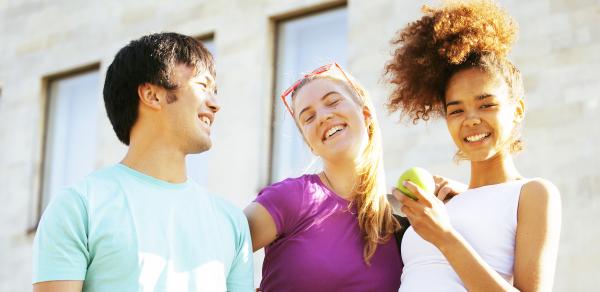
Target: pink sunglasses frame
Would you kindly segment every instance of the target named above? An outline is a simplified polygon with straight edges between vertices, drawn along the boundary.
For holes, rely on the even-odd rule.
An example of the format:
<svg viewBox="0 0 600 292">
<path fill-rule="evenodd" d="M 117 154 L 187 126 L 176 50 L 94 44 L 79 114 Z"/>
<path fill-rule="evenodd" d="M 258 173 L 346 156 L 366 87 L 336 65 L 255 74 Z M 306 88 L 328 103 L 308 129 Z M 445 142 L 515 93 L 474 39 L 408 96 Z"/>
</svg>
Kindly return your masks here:
<svg viewBox="0 0 600 292">
<path fill-rule="evenodd" d="M 307 78 L 318 75 L 331 70 L 335 68 L 339 69 L 343 76 L 356 92 L 358 92 L 353 82 L 349 79 L 347 75 L 340 65 L 335 62 L 329 64 L 321 66 L 309 73 L 304 75 L 304 76 L 295 82 L 287 89 L 280 96 L 286 108 L 292 117 L 295 115 L 291 107 L 288 103 L 286 99 L 288 95 L 289 95 L 299 86 L 301 82 Z"/>
</svg>

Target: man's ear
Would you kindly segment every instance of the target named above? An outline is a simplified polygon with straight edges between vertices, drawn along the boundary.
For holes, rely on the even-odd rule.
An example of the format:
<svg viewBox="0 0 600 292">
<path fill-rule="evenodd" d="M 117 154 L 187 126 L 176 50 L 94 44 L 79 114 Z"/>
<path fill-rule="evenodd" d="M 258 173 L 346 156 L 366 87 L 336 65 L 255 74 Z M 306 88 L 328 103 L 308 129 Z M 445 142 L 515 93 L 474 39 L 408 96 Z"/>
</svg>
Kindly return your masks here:
<svg viewBox="0 0 600 292">
<path fill-rule="evenodd" d="M 515 113 L 514 122 L 517 124 L 521 123 L 523 121 L 525 113 L 525 104 L 523 98 L 518 98 L 515 102 Z"/>
<path fill-rule="evenodd" d="M 159 97 L 161 92 L 159 87 L 148 83 L 144 83 L 140 85 L 139 84 L 137 92 L 140 100 L 140 103 L 153 109 L 157 110 L 161 110 L 161 103 Z"/>
</svg>

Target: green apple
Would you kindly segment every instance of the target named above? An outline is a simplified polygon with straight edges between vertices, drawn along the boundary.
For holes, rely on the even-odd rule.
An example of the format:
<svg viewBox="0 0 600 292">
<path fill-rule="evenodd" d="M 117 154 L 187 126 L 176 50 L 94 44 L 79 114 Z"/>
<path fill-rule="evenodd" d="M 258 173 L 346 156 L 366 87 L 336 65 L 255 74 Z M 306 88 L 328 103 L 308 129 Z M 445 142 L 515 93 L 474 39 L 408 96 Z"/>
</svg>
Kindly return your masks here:
<svg viewBox="0 0 600 292">
<path fill-rule="evenodd" d="M 405 195 L 409 197 L 414 200 L 417 200 L 417 197 L 408 190 L 403 184 L 404 181 L 411 181 L 425 191 L 425 192 L 432 193 L 435 191 L 435 182 L 432 175 L 424 168 L 416 167 L 412 167 L 404 172 L 400 177 L 397 182 L 397 188 Z"/>
</svg>

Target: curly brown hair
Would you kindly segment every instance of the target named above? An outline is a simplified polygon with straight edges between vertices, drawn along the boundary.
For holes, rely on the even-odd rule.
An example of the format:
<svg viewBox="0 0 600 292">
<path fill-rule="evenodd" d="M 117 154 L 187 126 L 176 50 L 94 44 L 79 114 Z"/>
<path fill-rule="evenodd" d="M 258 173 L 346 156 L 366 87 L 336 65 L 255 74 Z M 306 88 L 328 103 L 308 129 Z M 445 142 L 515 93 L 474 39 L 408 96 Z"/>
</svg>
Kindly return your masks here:
<svg viewBox="0 0 600 292">
<path fill-rule="evenodd" d="M 445 116 L 445 92 L 448 81 L 456 72 L 468 68 L 479 68 L 487 72 L 502 76 L 511 90 L 512 98 L 523 96 L 523 87 L 520 72 L 506 57 L 517 35 L 518 25 L 507 12 L 491 0 L 475 0 L 471 1 L 450 1 L 440 8 L 422 7 L 424 16 L 398 32 L 392 43 L 395 48 L 392 59 L 386 65 L 385 72 L 394 89 L 388 100 L 387 107 L 390 112 L 401 111 L 402 116 L 409 116 L 415 124 L 419 119 L 426 120 L 433 116 Z"/>
</svg>

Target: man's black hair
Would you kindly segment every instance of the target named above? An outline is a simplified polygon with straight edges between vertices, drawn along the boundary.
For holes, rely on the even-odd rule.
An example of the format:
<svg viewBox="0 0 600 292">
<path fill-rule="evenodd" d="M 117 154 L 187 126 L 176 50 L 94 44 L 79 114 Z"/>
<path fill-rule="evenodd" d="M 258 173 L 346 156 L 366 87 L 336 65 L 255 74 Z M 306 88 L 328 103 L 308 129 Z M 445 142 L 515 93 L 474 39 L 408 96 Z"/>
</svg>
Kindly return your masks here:
<svg viewBox="0 0 600 292">
<path fill-rule="evenodd" d="M 144 83 L 148 83 L 160 86 L 168 90 L 175 90 L 179 86 L 171 80 L 173 67 L 178 64 L 184 64 L 195 68 L 197 74 L 203 70 L 208 70 L 214 79 L 215 69 L 212 55 L 201 42 L 190 36 L 169 32 L 171 33 L 159 33 L 148 35 L 132 41 L 126 46 L 119 50 L 107 71 L 103 91 L 105 105 L 108 117 L 119 140 L 129 146 L 131 130 L 138 117 L 138 108 L 139 104 L 138 87 Z"/>
</svg>

